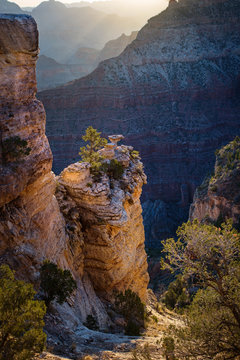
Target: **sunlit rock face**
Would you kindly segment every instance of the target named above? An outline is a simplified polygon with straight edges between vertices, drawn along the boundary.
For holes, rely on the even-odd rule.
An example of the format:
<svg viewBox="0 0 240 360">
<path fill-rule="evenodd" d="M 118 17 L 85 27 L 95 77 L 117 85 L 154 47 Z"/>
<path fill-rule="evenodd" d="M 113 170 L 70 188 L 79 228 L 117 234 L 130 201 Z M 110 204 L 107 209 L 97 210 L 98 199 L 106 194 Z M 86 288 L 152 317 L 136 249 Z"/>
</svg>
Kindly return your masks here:
<svg viewBox="0 0 240 360">
<path fill-rule="evenodd" d="M 240 230 L 240 160 L 239 156 L 240 150 L 240 139 L 230 142 L 230 143 L 218 151 L 214 171 L 212 177 L 207 177 L 203 183 L 197 189 L 194 196 L 194 200 L 190 208 L 190 220 L 197 219 L 202 222 L 214 223 L 218 226 L 228 219 L 232 219 L 234 227 Z"/>
<path fill-rule="evenodd" d="M 123 165 L 125 170 L 122 178 L 117 180 L 111 179 L 105 174 L 100 182 L 96 182 L 91 174 L 87 163 L 78 163 L 70 165 L 61 174 L 58 180 L 61 187 L 60 194 L 67 194 L 68 199 L 64 202 L 64 196 L 60 197 L 59 202 L 63 207 L 71 198 L 79 212 L 84 236 L 84 258 L 85 270 L 89 276 L 97 293 L 110 301 L 115 291 L 123 291 L 129 288 L 138 293 L 142 299 L 146 301 L 146 289 L 149 281 L 144 243 L 145 238 L 140 200 L 143 185 L 146 181 L 146 177 L 143 171 L 141 161 L 131 158 L 131 151 L 125 146 L 117 146 L 113 156 Z"/>
<path fill-rule="evenodd" d="M 239 78 L 240 62 L 239 58 L 240 44 L 239 29 L 240 19 L 239 0 L 226 1 L 222 0 L 216 1 L 181 0 L 172 4 L 165 11 L 149 20 L 148 24 L 140 31 L 136 39 L 119 57 L 105 61 L 91 74 L 64 87 L 40 93 L 40 97 L 45 106 L 48 117 L 47 131 L 54 155 L 54 169 L 58 172 L 77 158 L 82 135 L 88 125 L 92 125 L 106 134 L 112 132 L 124 134 L 127 142 L 140 151 L 149 180 L 143 194 L 143 201 L 151 201 L 151 207 L 158 207 L 157 215 L 163 207 L 168 219 L 163 221 L 159 214 L 154 220 L 151 216 L 152 225 L 146 220 L 147 230 L 147 241 L 156 246 L 161 238 L 172 234 L 179 222 L 187 219 L 188 211 L 196 186 L 200 184 L 204 175 L 213 166 L 215 149 L 231 140 L 239 130 L 240 125 Z M 169 207 L 174 208 L 175 217 L 170 214 Z M 161 232 L 161 223 L 165 226 Z"/>
<path fill-rule="evenodd" d="M 95 291 L 112 301 L 112 288 L 124 290 L 131 286 L 144 300 L 148 281 L 146 254 L 144 248 L 144 234 L 141 215 L 140 194 L 145 175 L 136 173 L 135 165 L 130 168 L 131 162 L 125 159 L 126 171 L 125 187 L 128 191 L 122 192 L 117 184 L 111 205 L 107 199 L 107 192 L 110 197 L 110 191 L 105 179 L 96 186 L 100 193 L 94 192 L 86 193 L 86 170 L 76 163 L 64 171 L 58 182 L 52 171 L 52 154 L 45 133 L 45 113 L 42 103 L 36 99 L 36 82 L 35 69 L 38 52 L 38 35 L 36 23 L 29 15 L 0 15 L 0 128 L 1 132 L 0 157 L 0 263 L 7 263 L 15 270 L 17 277 L 32 282 L 38 289 L 40 266 L 46 258 L 62 267 L 70 270 L 77 283 L 77 290 L 63 306 L 56 305 L 54 314 L 46 319 L 46 330 L 50 339 L 74 339 L 75 333 L 90 314 L 96 319 L 100 329 L 106 329 L 111 323 L 102 301 Z M 90 253 L 99 246 L 101 230 L 98 217 L 105 221 L 104 232 L 110 250 L 104 255 L 100 246 L 95 259 Z M 96 266 L 102 260 L 104 264 L 103 269 Z M 114 279 L 112 286 L 108 286 L 110 277 Z M 115 222 L 111 222 L 111 216 L 116 217 Z M 111 242 L 115 244 L 115 249 L 111 249 Z M 106 195 L 100 195 L 102 188 Z M 132 199 L 130 207 L 127 199 Z M 98 203 L 99 195 L 102 202 Z"/>
<path fill-rule="evenodd" d="M 95 293 L 87 275 L 84 271 L 83 250 L 83 236 L 81 230 L 81 224 L 75 220 L 76 226 L 75 231 L 70 233 L 67 228 L 68 221 L 73 221 L 70 216 L 66 221 L 61 212 L 55 196 L 56 181 L 54 175 L 51 171 L 52 163 L 52 154 L 45 133 L 45 113 L 42 103 L 35 98 L 36 84 L 35 69 L 38 52 L 38 35 L 36 23 L 30 16 L 0 15 L 0 91 L 1 103 L 0 124 L 1 128 L 0 163 L 0 255 L 1 263 L 5 262 L 15 269 L 17 276 L 27 281 L 38 283 L 40 266 L 45 258 L 55 262 L 60 266 L 71 270 L 78 284 L 78 290 L 71 300 L 71 307 L 67 304 L 59 308 L 58 316 L 62 319 L 63 327 L 70 326 L 73 331 L 90 313 L 94 313 L 101 327 L 106 326 L 108 319 L 103 306 Z M 26 148 L 18 146 L 17 138 L 25 142 L 30 150 L 29 154 L 21 153 Z"/>
</svg>

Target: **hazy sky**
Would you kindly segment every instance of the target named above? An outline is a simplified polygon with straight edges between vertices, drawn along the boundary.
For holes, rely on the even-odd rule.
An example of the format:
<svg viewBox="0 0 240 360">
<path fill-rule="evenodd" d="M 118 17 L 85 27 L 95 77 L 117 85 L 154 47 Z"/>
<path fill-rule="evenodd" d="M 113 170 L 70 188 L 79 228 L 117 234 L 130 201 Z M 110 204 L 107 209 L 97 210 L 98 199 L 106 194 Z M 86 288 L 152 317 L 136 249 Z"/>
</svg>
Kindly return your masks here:
<svg viewBox="0 0 240 360">
<path fill-rule="evenodd" d="M 34 7 L 36 6 L 44 0 L 8 0 L 17 3 L 19 6 L 24 7 L 29 6 Z M 141 2 L 142 3 L 147 3 L 150 1 L 148 0 L 122 0 L 123 2 L 127 2 L 126 1 L 131 4 L 135 2 L 136 4 Z M 70 3 L 82 1 L 80 0 L 58 0 L 64 3 Z M 102 1 L 100 0 L 85 0 L 90 2 L 95 1 Z M 167 1 L 165 0 L 158 0 L 160 4 L 161 3 Z"/>
<path fill-rule="evenodd" d="M 8 0 L 17 3 L 19 6 L 24 7 L 29 6 L 34 7 L 41 3 L 41 2 L 45 0 Z M 58 0 L 61 1 L 63 3 L 68 3 L 79 2 L 82 0 Z M 96 1 L 102 1 L 100 0 L 85 0 L 89 2 Z"/>
</svg>

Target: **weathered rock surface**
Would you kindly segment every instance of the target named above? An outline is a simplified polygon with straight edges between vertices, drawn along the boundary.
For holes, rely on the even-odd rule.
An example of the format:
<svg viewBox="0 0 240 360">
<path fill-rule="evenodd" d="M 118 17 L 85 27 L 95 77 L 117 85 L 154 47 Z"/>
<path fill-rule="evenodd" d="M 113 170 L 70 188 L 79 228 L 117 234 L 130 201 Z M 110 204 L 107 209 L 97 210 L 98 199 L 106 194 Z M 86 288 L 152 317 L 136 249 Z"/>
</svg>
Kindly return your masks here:
<svg viewBox="0 0 240 360">
<path fill-rule="evenodd" d="M 94 211 L 94 194 L 92 194 L 92 208 L 87 211 L 87 204 L 83 205 L 79 197 L 80 192 L 75 193 L 75 187 L 71 188 L 70 183 L 66 181 L 66 188 L 62 202 L 59 195 L 59 204 L 55 195 L 57 183 L 54 175 L 51 171 L 52 165 L 52 154 L 45 133 L 45 113 L 42 103 L 36 99 L 36 82 L 35 69 L 38 52 L 38 35 L 36 23 L 29 15 L 0 15 L 0 128 L 1 132 L 0 155 L 0 263 L 7 263 L 16 270 L 16 275 L 24 280 L 33 282 L 37 287 L 39 279 L 39 269 L 44 259 L 48 259 L 71 271 L 77 282 L 77 290 L 63 306 L 56 305 L 54 315 L 47 317 L 46 321 L 49 338 L 56 339 L 64 348 L 75 335 L 76 330 L 86 319 L 87 315 L 92 314 L 96 319 L 101 329 L 105 329 L 110 322 L 103 304 L 93 289 L 98 287 L 91 279 L 97 278 L 104 283 L 97 284 L 102 291 L 106 283 L 96 268 L 91 270 L 90 257 L 90 241 L 93 248 L 96 238 L 87 235 L 101 232 L 96 224 L 87 225 L 89 214 Z M 115 205 L 111 208 L 108 203 L 96 204 L 96 214 L 103 217 L 109 210 L 109 218 L 104 231 L 123 232 L 127 230 L 134 245 L 129 241 L 127 246 L 127 237 L 110 238 L 116 241 L 116 247 L 125 248 L 126 254 L 120 250 L 115 252 L 115 262 L 111 261 L 113 277 L 120 281 L 116 286 L 122 289 L 131 285 L 143 298 L 146 291 L 147 283 L 146 255 L 144 251 L 144 237 L 139 198 L 143 181 L 140 177 L 135 183 L 133 198 L 135 213 L 122 205 L 128 198 L 114 196 Z M 118 276 L 118 262 L 124 262 L 124 255 L 131 264 L 137 285 L 131 283 L 130 266 L 126 266 L 126 271 Z M 126 211 L 126 223 L 117 218 L 120 213 Z M 118 226 L 114 227 L 110 220 L 111 215 L 115 216 Z M 132 230 L 128 215 L 135 219 Z M 132 182 L 128 184 L 131 188 L 135 171 L 129 178 Z M 79 176 L 85 177 L 85 171 L 77 172 Z M 106 272 L 111 275 L 105 258 Z M 140 236 L 133 239 L 133 232 Z M 100 192 L 104 185 L 98 184 Z M 98 204 L 103 214 L 98 213 Z M 84 214 L 81 210 L 86 211 L 86 220 Z M 130 276 L 127 281 L 124 276 Z M 77 189 L 82 187 L 75 184 Z M 110 288 L 105 290 L 110 293 Z M 89 243 L 85 246 L 89 238 Z"/>
<path fill-rule="evenodd" d="M 217 153 L 214 174 L 212 177 L 208 177 L 196 191 L 193 203 L 190 209 L 190 220 L 197 218 L 199 221 L 210 222 L 220 225 L 224 221 L 228 219 L 232 219 L 235 226 L 240 229 L 240 142 L 239 138 L 237 138 L 221 149 Z"/>
<path fill-rule="evenodd" d="M 146 301 L 146 290 L 149 279 L 147 271 L 147 264 L 144 243 L 145 239 L 140 200 L 142 186 L 146 181 L 141 162 L 136 159 L 132 159 L 128 147 L 120 146 L 115 149 L 115 156 L 125 167 L 123 178 L 119 180 L 112 180 L 105 174 L 100 182 L 95 182 L 90 172 L 88 163 L 78 163 L 71 165 L 62 172 L 58 180 L 63 189 L 59 190 L 64 196 L 57 195 L 60 204 L 67 205 L 63 198 L 69 197 L 74 201 L 79 212 L 84 236 L 84 267 L 90 278 L 97 293 L 110 300 L 114 290 L 121 291 L 129 288 L 138 293 L 142 299 Z"/>
<path fill-rule="evenodd" d="M 66 304 L 67 310 L 59 306 L 59 315 L 64 323 L 72 324 L 73 329 L 91 313 L 95 314 L 102 327 L 106 326 L 107 316 L 103 306 L 95 294 L 92 285 L 83 269 L 83 237 L 80 229 L 73 240 L 68 234 L 65 219 L 61 213 L 55 195 L 56 182 L 54 175 L 51 171 L 52 163 L 52 154 L 45 133 L 45 113 L 42 103 L 35 98 L 36 88 L 36 82 L 35 69 L 38 52 L 38 35 L 36 23 L 30 16 L 0 15 L 0 71 L 1 75 L 0 88 L 1 105 L 0 120 L 1 129 L 0 174 L 0 254 L 1 262 L 6 262 L 16 269 L 17 276 L 26 280 L 36 283 L 38 279 L 40 265 L 46 258 L 57 263 L 61 267 L 70 269 L 78 283 L 78 290 L 71 300 L 71 307 Z M 21 149 L 17 143 L 16 136 L 27 142 L 27 146 L 31 149 L 29 155 L 19 153 Z M 18 153 L 13 153 L 9 142 Z"/>
<path fill-rule="evenodd" d="M 183 219 L 187 219 L 188 211 L 183 209 L 190 206 L 196 186 L 200 184 L 204 175 L 214 164 L 214 150 L 232 140 L 240 128 L 239 76 L 240 70 L 240 41 L 239 32 L 240 8 L 238 0 L 225 1 L 221 0 L 202 1 L 192 0 L 182 0 L 174 3 L 159 15 L 149 20 L 148 24 L 140 31 L 136 39 L 119 57 L 105 61 L 90 75 L 61 88 L 43 92 L 39 95 L 45 106 L 48 118 L 47 131 L 54 156 L 54 170 L 59 172 L 77 157 L 82 135 L 87 126 L 92 125 L 104 133 L 119 132 L 126 136 L 126 142 L 140 150 L 149 180 L 143 194 L 143 200 L 159 200 L 176 207 L 176 214 L 182 211 Z M 178 220 L 169 218 L 175 228 Z M 153 242 L 158 243 L 158 237 L 153 237 Z"/>
</svg>

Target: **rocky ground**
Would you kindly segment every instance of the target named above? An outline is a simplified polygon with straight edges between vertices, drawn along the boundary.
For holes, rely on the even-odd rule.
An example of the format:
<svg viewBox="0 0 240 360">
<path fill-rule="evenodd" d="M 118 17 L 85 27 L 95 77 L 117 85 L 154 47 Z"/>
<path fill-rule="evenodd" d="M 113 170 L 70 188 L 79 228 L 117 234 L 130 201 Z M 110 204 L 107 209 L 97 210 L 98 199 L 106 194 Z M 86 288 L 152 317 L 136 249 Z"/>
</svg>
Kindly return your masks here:
<svg viewBox="0 0 240 360">
<path fill-rule="evenodd" d="M 148 293 L 148 301 L 147 310 L 148 318 L 146 322 L 146 328 L 141 337 L 135 337 L 125 336 L 123 333 L 119 334 L 113 334 L 98 332 L 90 330 L 83 326 L 76 331 L 75 341 L 72 345 L 72 352 L 68 354 L 65 353 L 65 357 L 58 356 L 51 353 L 51 343 L 47 346 L 48 352 L 45 352 L 36 358 L 36 360 L 44 359 L 49 360 L 63 360 L 67 359 L 88 360 L 130 360 L 133 356 L 133 350 L 144 351 L 144 347 L 147 345 L 149 349 L 150 356 L 149 360 L 164 360 L 163 352 L 161 343 L 169 325 L 174 325 L 181 324 L 181 319 L 177 315 L 163 307 L 157 301 L 151 290 Z"/>
</svg>

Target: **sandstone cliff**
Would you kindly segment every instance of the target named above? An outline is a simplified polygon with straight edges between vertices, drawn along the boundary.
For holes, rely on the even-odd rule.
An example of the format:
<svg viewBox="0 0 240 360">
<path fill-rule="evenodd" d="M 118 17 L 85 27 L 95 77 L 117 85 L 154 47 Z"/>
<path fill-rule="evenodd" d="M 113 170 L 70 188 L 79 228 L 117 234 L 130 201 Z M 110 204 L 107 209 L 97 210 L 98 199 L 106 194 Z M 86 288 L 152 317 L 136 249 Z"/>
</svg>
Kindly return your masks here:
<svg viewBox="0 0 240 360">
<path fill-rule="evenodd" d="M 136 175 L 136 165 L 130 160 L 125 169 L 125 187 L 131 189 L 122 193 L 119 188 L 120 184 L 115 184 L 115 192 L 109 189 L 109 180 L 106 176 L 103 184 L 99 183 L 86 190 L 86 180 L 90 181 L 88 172 L 78 163 L 64 170 L 58 182 L 51 171 L 52 163 L 52 154 L 45 133 L 45 113 L 42 103 L 36 99 L 36 82 L 35 69 L 38 52 L 38 35 L 36 23 L 29 15 L 0 15 L 0 126 L 1 133 L 0 151 L 0 263 L 7 263 L 16 270 L 16 275 L 20 278 L 38 284 L 40 266 L 45 258 L 57 263 L 61 267 L 70 269 L 77 282 L 77 291 L 64 306 L 56 306 L 56 316 L 47 320 L 47 330 L 50 336 L 56 336 L 64 343 L 68 336 L 75 336 L 77 330 L 91 313 L 98 321 L 100 328 L 106 328 L 110 322 L 102 302 L 98 295 L 111 299 L 113 289 L 133 288 L 144 300 L 148 281 L 146 255 L 144 248 L 144 235 L 139 198 L 145 174 Z M 127 204 L 130 197 L 132 199 L 131 206 Z"/>
<path fill-rule="evenodd" d="M 140 197 L 143 183 L 147 182 L 140 161 L 131 158 L 131 153 L 126 146 L 118 146 L 115 151 L 115 156 L 125 168 L 124 177 L 120 180 L 111 179 L 106 175 L 98 182 L 94 181 L 87 163 L 79 163 L 71 165 L 62 172 L 59 178 L 60 189 L 57 194 L 63 213 L 73 212 L 73 202 L 79 215 L 83 229 L 84 240 L 84 269 L 89 275 L 96 290 L 102 297 L 109 298 L 113 289 L 122 291 L 129 288 L 138 293 L 142 299 L 146 300 L 146 289 L 148 282 L 146 255 L 144 248 L 145 237 L 141 212 Z M 67 203 L 71 198 L 71 204 Z"/>
<path fill-rule="evenodd" d="M 197 190 L 195 194 L 193 203 L 190 209 L 190 220 L 197 218 L 199 221 L 212 222 L 218 225 L 229 218 L 233 220 L 234 225 L 238 228 L 240 228 L 240 141 L 238 136 L 236 139 L 221 149 L 217 151 L 216 161 L 213 175 L 208 177 Z"/>
<path fill-rule="evenodd" d="M 213 166 L 215 149 L 225 144 L 235 136 L 240 126 L 239 96 L 240 44 L 239 30 L 240 18 L 239 0 L 213 0 L 209 1 L 187 0 L 172 3 L 165 11 L 149 20 L 147 25 L 139 32 L 137 38 L 119 57 L 105 61 L 90 75 L 61 88 L 43 92 L 39 95 L 44 104 L 47 114 L 47 132 L 54 155 L 54 170 L 59 172 L 76 158 L 81 140 L 81 135 L 87 126 L 92 124 L 104 133 L 116 132 L 126 134 L 126 142 L 140 150 L 149 180 L 143 194 L 143 201 L 148 200 L 146 211 L 147 229 L 147 239 L 156 244 L 181 222 L 187 219 L 188 211 L 196 186 L 200 184 L 204 175 Z M 166 215 L 161 217 L 161 208 Z M 155 219 L 150 214 L 158 214 Z M 171 208 L 176 216 L 171 215 Z"/>
</svg>

